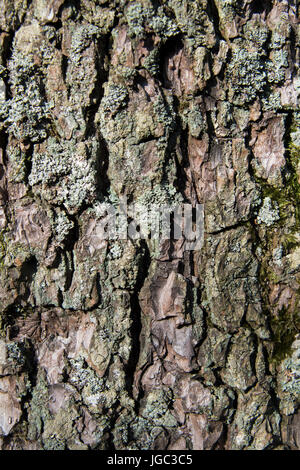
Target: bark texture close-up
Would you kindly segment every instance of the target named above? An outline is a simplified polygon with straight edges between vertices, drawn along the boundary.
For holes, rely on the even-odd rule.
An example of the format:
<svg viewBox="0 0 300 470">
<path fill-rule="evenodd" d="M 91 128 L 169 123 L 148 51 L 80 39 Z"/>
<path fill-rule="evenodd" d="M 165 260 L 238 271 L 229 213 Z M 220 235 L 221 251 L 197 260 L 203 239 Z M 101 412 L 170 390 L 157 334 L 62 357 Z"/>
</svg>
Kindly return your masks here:
<svg viewBox="0 0 300 470">
<path fill-rule="evenodd" d="M 299 12 L 298 0 L 0 0 L 0 449 L 5 450 L 126 450 L 300 449 L 300 336 L 299 332 L 300 226 L 300 205 Z M 103 203 L 115 206 L 124 196 L 130 202 L 149 207 L 177 204 L 204 205 L 204 239 L 201 247 L 185 251 L 183 240 L 143 238 L 105 239 L 100 231 Z"/>
</svg>

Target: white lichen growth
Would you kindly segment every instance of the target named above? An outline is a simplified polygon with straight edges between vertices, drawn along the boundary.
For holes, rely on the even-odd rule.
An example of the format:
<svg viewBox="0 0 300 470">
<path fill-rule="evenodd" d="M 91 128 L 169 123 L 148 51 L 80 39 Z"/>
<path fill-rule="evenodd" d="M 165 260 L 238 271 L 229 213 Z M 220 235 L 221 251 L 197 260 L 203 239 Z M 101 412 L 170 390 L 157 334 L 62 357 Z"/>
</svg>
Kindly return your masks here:
<svg viewBox="0 0 300 470">
<path fill-rule="evenodd" d="M 58 210 L 56 215 L 52 221 L 52 229 L 56 239 L 59 243 L 62 243 L 67 237 L 73 228 L 74 224 L 72 220 L 70 220 L 64 212 L 60 210 Z"/>
<path fill-rule="evenodd" d="M 43 184 L 43 193 L 46 198 L 51 198 L 51 194 L 47 192 L 47 186 L 50 188 L 53 183 L 60 182 L 56 196 L 59 201 L 64 204 L 67 209 L 72 212 L 76 211 L 84 202 L 94 199 L 96 194 L 96 170 L 94 160 L 88 158 L 88 152 L 91 151 L 94 156 L 95 152 L 94 143 L 90 142 L 91 146 L 88 150 L 86 145 L 82 143 L 77 145 L 72 142 L 66 142 L 62 145 L 54 138 L 49 138 L 46 152 L 39 153 L 35 151 L 32 158 L 32 167 L 28 181 L 31 186 Z"/>
<path fill-rule="evenodd" d="M 167 206 L 174 207 L 180 204 L 184 201 L 183 200 L 182 196 L 173 185 L 167 184 L 162 184 L 160 185 L 155 185 L 151 190 L 145 191 L 142 195 L 137 198 L 137 204 L 140 204 L 142 206 L 146 206 L 150 209 L 153 207 L 158 207 Z"/>
<path fill-rule="evenodd" d="M 268 226 L 270 226 L 276 222 L 280 219 L 278 204 L 277 205 L 276 201 L 272 201 L 270 197 L 266 197 L 263 202 L 263 204 L 259 211 L 257 219 L 257 223 L 260 224 L 264 224 Z"/>
<path fill-rule="evenodd" d="M 123 249 L 120 243 L 118 242 L 113 242 L 115 243 L 111 243 L 110 246 L 108 257 L 110 259 L 117 259 L 121 258 L 123 253 Z"/>
</svg>

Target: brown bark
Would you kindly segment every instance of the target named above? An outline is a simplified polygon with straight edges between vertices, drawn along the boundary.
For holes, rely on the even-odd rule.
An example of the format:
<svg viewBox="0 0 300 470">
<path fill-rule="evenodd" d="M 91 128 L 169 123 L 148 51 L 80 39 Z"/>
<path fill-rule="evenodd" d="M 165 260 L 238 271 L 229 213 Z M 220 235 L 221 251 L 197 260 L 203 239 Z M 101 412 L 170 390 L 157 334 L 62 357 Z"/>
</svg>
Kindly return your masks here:
<svg viewBox="0 0 300 470">
<path fill-rule="evenodd" d="M 0 295 L 1 327 L 0 350 L 0 441 L 2 449 L 299 449 L 299 239 L 299 82 L 298 69 L 299 43 L 298 4 L 292 0 L 111 1 L 99 0 L 0 0 Z M 114 204 L 123 197 L 146 206 L 187 203 L 204 205 L 204 243 L 201 249 L 187 251 L 182 240 L 104 240 L 100 233 L 102 203 Z"/>
</svg>

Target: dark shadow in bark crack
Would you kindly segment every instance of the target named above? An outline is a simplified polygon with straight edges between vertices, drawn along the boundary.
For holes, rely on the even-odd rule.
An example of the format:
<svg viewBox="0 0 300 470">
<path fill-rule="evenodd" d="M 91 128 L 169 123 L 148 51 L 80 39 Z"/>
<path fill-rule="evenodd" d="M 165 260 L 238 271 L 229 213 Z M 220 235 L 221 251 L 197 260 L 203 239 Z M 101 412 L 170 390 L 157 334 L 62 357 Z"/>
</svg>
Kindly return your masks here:
<svg viewBox="0 0 300 470">
<path fill-rule="evenodd" d="M 173 82 L 169 80 L 168 75 L 168 71 L 170 67 L 169 64 L 173 57 L 179 53 L 183 49 L 184 45 L 183 44 L 182 37 L 179 33 L 178 35 L 168 39 L 160 48 L 160 79 L 163 87 L 167 89 L 173 89 Z"/>
<path fill-rule="evenodd" d="M 131 296 L 130 300 L 132 324 L 130 330 L 130 334 L 132 342 L 130 355 L 125 369 L 126 375 L 126 383 L 129 396 L 133 397 L 133 392 L 134 376 L 139 359 L 140 351 L 140 335 L 142 330 L 141 313 L 141 309 L 139 299 L 139 294 L 147 278 L 151 260 L 149 250 L 145 241 L 141 239 L 141 247 L 144 251 L 144 255 L 139 264 L 137 279 L 134 291 Z M 135 401 L 136 405 L 136 412 L 138 413 L 140 397 L 139 395 Z"/>
<path fill-rule="evenodd" d="M 271 11 L 272 7 L 272 1 L 270 0 L 254 0 L 251 5 L 251 9 L 253 13 L 257 13 L 260 14 L 264 12 L 268 13 L 267 14 Z"/>
</svg>

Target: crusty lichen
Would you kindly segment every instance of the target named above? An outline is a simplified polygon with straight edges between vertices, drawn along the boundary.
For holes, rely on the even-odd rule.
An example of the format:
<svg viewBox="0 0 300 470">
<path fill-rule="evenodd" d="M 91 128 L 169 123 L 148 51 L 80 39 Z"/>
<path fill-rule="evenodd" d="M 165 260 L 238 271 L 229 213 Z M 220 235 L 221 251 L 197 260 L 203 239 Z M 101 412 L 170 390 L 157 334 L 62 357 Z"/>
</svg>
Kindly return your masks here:
<svg viewBox="0 0 300 470">
<path fill-rule="evenodd" d="M 131 2 L 125 12 L 126 17 L 129 27 L 129 31 L 132 36 L 140 37 L 145 34 L 146 26 L 164 38 L 175 36 L 179 33 L 179 28 L 172 18 L 168 17 L 165 12 L 163 7 L 154 8 L 150 2 L 145 2 L 149 4 L 146 6 L 139 2 Z"/>
<path fill-rule="evenodd" d="M 96 162 L 88 158 L 89 154 L 89 150 L 95 146 L 95 142 L 91 142 L 86 145 L 82 143 L 77 145 L 73 142 L 67 142 L 62 145 L 55 137 L 49 137 L 47 144 L 46 151 L 41 153 L 37 151 L 33 152 L 31 172 L 28 179 L 30 185 L 34 186 L 43 184 L 43 189 L 42 193 L 45 198 L 51 202 L 52 197 L 51 186 L 54 182 L 61 181 L 57 196 L 61 203 L 64 203 L 66 207 L 71 213 L 78 210 L 86 201 L 93 200 L 96 194 Z M 76 154 L 76 159 L 73 158 Z"/>
<path fill-rule="evenodd" d="M 228 97 L 230 102 L 236 105 L 242 106 L 246 103 L 254 101 L 258 94 L 262 92 L 266 83 L 266 70 L 263 56 L 256 51 L 253 53 L 242 47 L 235 47 L 232 52 L 232 58 L 227 68 L 226 75 L 227 73 L 227 79 L 229 83 L 229 92 Z"/>
<path fill-rule="evenodd" d="M 266 197 L 263 202 L 263 204 L 259 211 L 257 219 L 257 223 L 259 224 L 263 223 L 267 226 L 271 226 L 272 225 L 280 219 L 280 217 L 277 203 L 276 202 L 272 204 L 270 197 Z"/>
</svg>

